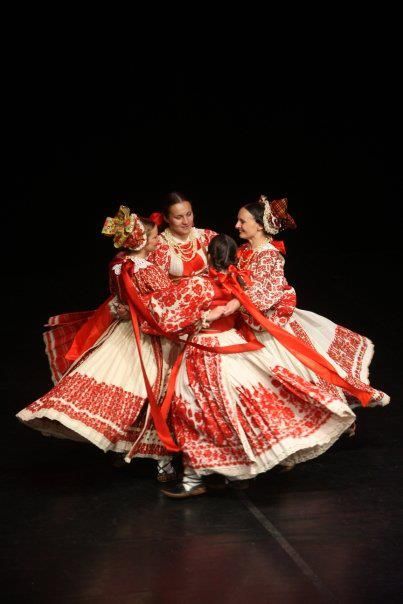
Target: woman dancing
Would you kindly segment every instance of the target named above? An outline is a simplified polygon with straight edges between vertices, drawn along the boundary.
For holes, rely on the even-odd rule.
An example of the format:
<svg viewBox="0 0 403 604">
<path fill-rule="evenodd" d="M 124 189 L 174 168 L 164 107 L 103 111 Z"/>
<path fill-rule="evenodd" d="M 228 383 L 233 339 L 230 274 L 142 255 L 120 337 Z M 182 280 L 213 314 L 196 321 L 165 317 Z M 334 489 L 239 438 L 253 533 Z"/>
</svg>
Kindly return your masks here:
<svg viewBox="0 0 403 604">
<path fill-rule="evenodd" d="M 115 218 L 106 219 L 103 233 L 114 237 L 114 246 L 125 251 L 111 263 L 110 274 L 112 297 L 94 313 L 87 313 L 84 320 L 78 322 L 81 326 L 65 358 L 65 343 L 51 350 L 56 386 L 18 413 L 17 417 L 27 425 L 45 434 L 90 442 L 104 451 L 124 452 L 129 459 L 133 457 L 145 457 L 159 460 L 159 478 L 162 482 L 175 479 L 175 472 L 170 463 L 171 457 L 151 421 L 150 394 L 147 390 L 141 364 L 150 382 L 154 399 L 158 402 L 164 391 L 169 371 L 175 357 L 172 343 L 164 338 L 141 334 L 138 346 L 131 322 L 118 320 L 112 306 L 119 303 L 119 276 L 124 265 L 128 269 L 134 286 L 139 294 L 143 296 L 173 285 L 166 274 L 145 258 L 156 249 L 158 241 L 158 228 L 150 219 L 140 218 L 123 205 Z M 58 330 L 63 326 L 63 320 L 57 317 L 53 322 Z M 63 376 L 59 375 L 61 364 L 67 369 Z M 63 357 L 62 361 L 56 358 L 57 354 Z M 49 343 L 53 336 L 48 335 Z"/>
</svg>

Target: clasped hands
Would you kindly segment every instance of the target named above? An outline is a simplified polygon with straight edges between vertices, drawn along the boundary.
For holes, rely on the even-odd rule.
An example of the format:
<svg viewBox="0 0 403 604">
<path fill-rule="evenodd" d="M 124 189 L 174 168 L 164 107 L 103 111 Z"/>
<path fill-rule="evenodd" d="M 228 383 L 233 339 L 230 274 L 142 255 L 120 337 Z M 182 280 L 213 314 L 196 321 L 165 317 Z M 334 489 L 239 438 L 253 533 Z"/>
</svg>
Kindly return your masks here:
<svg viewBox="0 0 403 604">
<path fill-rule="evenodd" d="M 219 306 L 214 308 L 210 310 L 206 317 L 207 322 L 210 323 L 219 319 L 222 317 L 226 317 L 230 315 L 240 309 L 240 303 L 235 297 L 225 305 Z M 115 309 L 116 315 L 119 320 L 125 321 L 130 319 L 130 314 L 128 306 L 121 303 L 117 304 Z"/>
<path fill-rule="evenodd" d="M 210 310 L 206 318 L 209 323 L 219 319 L 222 317 L 226 317 L 230 315 L 239 310 L 240 306 L 240 302 L 235 298 L 234 298 L 225 305 L 215 307 L 215 308 Z"/>
</svg>

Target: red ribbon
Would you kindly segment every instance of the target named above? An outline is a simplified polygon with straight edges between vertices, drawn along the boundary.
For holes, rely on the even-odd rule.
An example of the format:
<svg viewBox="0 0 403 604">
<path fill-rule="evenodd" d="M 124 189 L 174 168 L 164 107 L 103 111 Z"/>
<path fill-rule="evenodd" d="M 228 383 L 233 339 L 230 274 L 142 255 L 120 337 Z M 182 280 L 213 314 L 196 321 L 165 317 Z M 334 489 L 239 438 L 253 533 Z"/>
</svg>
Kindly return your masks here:
<svg viewBox="0 0 403 604">
<path fill-rule="evenodd" d="M 149 220 L 150 220 L 159 227 L 165 222 L 164 217 L 162 213 L 160 212 L 154 212 L 149 216 Z"/>
<path fill-rule="evenodd" d="M 192 346 L 204 351 L 225 354 L 231 354 L 262 349 L 263 345 L 254 336 L 250 334 L 246 343 L 227 346 L 205 346 L 191 341 L 191 335 L 185 342 L 177 336 L 165 332 L 160 326 L 143 302 L 132 282 L 129 271 L 130 261 L 126 261 L 122 266 L 121 279 L 121 289 L 129 306 L 130 312 L 136 337 L 136 341 L 141 362 L 143 377 L 149 399 L 151 413 L 157 433 L 167 450 L 176 452 L 180 448 L 172 441 L 166 421 L 174 393 L 175 383 L 184 354 L 187 346 Z M 159 408 L 147 376 L 142 358 L 140 337 L 136 335 L 138 329 L 138 315 L 150 325 L 156 333 L 171 340 L 184 345 L 171 371 L 164 400 Z M 131 457 L 132 449 L 127 456 Z"/>
<path fill-rule="evenodd" d="M 132 323 L 136 342 L 140 360 L 141 368 L 150 406 L 150 410 L 154 423 L 155 428 L 161 441 L 167 450 L 173 452 L 178 452 L 181 450 L 173 440 L 168 427 L 159 407 L 147 375 L 142 355 L 139 324 L 137 315 L 132 301 L 128 299 Z M 133 452 L 134 451 L 130 450 L 128 456 L 131 457 Z"/>
<path fill-rule="evenodd" d="M 356 387 L 340 377 L 334 367 L 321 355 L 317 351 L 306 344 L 298 338 L 284 329 L 276 325 L 260 312 L 240 286 L 236 278 L 236 272 L 234 271 L 224 276 L 226 278 L 218 277 L 224 283 L 224 287 L 236 297 L 256 320 L 264 328 L 283 345 L 308 368 L 328 382 L 340 387 L 354 396 L 360 401 L 363 406 L 367 406 L 373 395 L 363 383 L 362 387 Z"/>
<path fill-rule="evenodd" d="M 183 344 L 184 340 L 170 333 L 165 332 L 142 301 L 133 284 L 128 271 L 128 265 L 130 260 L 122 266 L 121 279 L 122 277 L 122 291 L 125 295 L 127 300 L 131 301 L 136 311 L 145 322 L 158 334 L 178 343 Z M 247 343 L 225 346 L 213 346 L 211 347 L 189 341 L 189 345 L 207 352 L 217 352 L 223 354 L 230 354 L 255 350 L 265 347 L 256 339 Z"/>
<path fill-rule="evenodd" d="M 227 273 L 218 272 L 216 269 L 212 268 L 209 269 L 209 274 L 227 291 L 231 293 L 234 286 L 238 286 L 242 290 L 238 280 L 239 276 L 243 280 L 246 285 L 252 285 L 251 271 L 247 270 L 241 270 L 233 265 L 229 265 Z"/>
<path fill-rule="evenodd" d="M 275 247 L 276 247 L 279 252 L 283 255 L 287 254 L 286 253 L 286 250 L 284 242 L 279 240 L 275 240 L 273 239 L 270 243 Z"/>
<path fill-rule="evenodd" d="M 70 348 L 64 357 L 70 361 L 74 361 L 93 346 L 114 320 L 110 310 L 109 303 L 114 297 L 110 296 L 94 313 L 90 319 L 83 325 L 77 333 Z"/>
</svg>

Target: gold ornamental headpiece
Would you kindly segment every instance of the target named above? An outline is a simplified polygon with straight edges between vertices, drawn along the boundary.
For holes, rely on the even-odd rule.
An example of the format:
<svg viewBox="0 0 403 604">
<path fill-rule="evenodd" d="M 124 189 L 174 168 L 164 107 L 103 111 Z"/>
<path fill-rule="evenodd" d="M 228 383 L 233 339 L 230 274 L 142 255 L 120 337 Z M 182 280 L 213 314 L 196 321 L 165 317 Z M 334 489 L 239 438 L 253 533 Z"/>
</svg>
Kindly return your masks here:
<svg viewBox="0 0 403 604">
<path fill-rule="evenodd" d="M 147 242 L 147 235 L 143 224 L 137 214 L 131 212 L 127 206 L 121 205 L 115 217 L 107 217 L 103 226 L 102 233 L 106 235 L 114 237 L 114 248 L 120 248 L 124 247 L 135 251 L 139 251 L 144 248 Z"/>
</svg>

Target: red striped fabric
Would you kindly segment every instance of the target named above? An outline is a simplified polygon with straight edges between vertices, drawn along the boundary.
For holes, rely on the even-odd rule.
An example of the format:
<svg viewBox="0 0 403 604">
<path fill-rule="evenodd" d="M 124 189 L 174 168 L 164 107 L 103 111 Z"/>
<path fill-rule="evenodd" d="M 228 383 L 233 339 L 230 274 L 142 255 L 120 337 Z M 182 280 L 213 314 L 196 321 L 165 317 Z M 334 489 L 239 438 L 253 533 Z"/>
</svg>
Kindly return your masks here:
<svg viewBox="0 0 403 604">
<path fill-rule="evenodd" d="M 44 332 L 43 336 L 45 344 L 45 351 L 49 362 L 52 379 L 55 384 L 58 382 L 73 362 L 66 359 L 65 355 L 70 348 L 77 333 L 87 320 L 93 316 L 93 311 L 80 312 L 68 313 L 50 317 L 45 327 L 51 327 L 48 331 Z"/>
</svg>

